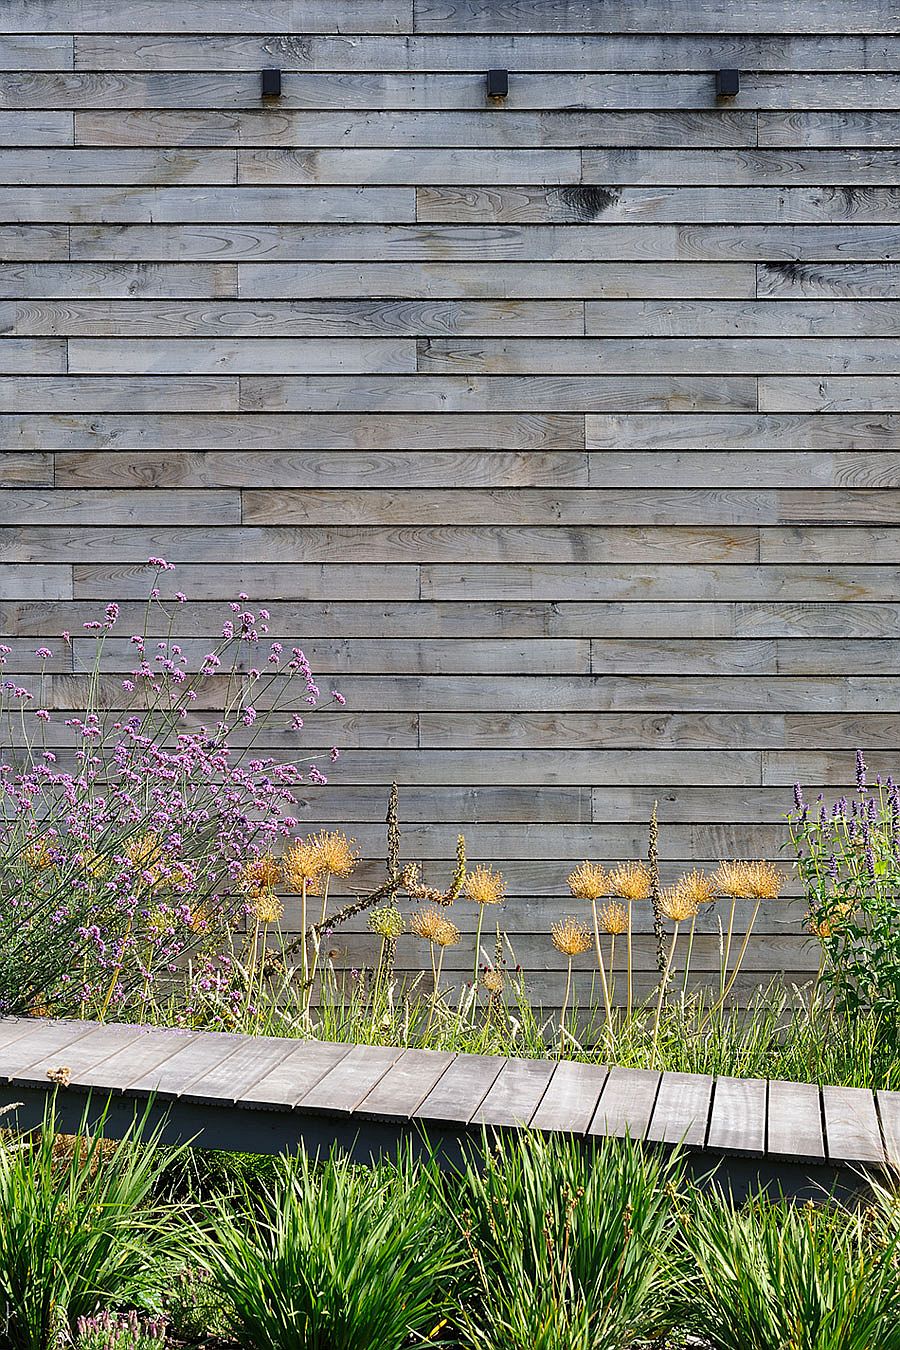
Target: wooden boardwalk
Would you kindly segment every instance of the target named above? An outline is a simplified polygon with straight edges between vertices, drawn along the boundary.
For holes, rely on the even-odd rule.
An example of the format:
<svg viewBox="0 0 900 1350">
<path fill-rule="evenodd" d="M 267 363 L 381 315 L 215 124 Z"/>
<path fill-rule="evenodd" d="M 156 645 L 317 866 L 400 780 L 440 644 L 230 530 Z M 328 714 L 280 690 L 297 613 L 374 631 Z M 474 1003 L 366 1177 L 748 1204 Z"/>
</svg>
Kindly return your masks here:
<svg viewBox="0 0 900 1350">
<path fill-rule="evenodd" d="M 264 1152 L 343 1145 L 364 1158 L 394 1149 L 400 1140 L 425 1138 L 449 1157 L 481 1139 L 482 1131 L 528 1127 L 590 1139 L 627 1134 L 660 1146 L 683 1143 L 698 1174 L 713 1169 L 737 1190 L 761 1182 L 801 1195 L 823 1185 L 857 1186 L 861 1170 L 900 1167 L 900 1093 L 559 1062 L 111 1024 L 11 1018 L 0 1020 L 0 1102 L 17 1102 L 19 1124 L 28 1127 L 41 1119 L 48 1095 L 57 1086 L 58 1121 L 66 1129 L 78 1124 L 89 1102 L 92 1114 L 107 1110 L 105 1130 L 115 1136 L 148 1107 L 170 1141 L 193 1139 L 199 1147 Z"/>
</svg>

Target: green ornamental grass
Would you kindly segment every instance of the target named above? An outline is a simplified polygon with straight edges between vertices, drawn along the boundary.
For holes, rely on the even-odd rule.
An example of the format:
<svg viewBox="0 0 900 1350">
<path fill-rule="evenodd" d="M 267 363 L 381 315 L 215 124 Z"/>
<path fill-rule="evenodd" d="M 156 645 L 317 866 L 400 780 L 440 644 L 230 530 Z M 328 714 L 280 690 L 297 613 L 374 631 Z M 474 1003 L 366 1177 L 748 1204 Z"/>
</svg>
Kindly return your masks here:
<svg viewBox="0 0 900 1350">
<path fill-rule="evenodd" d="M 672 1234 L 670 1189 L 681 1171 L 677 1159 L 666 1162 L 627 1140 L 608 1139 L 595 1151 L 567 1138 L 527 1134 L 502 1140 L 489 1150 L 485 1164 L 472 1163 L 462 1175 L 454 1198 L 456 1218 L 475 1272 L 475 1292 L 460 1311 L 465 1344 L 477 1350 L 624 1350 L 638 1340 L 659 1335 L 668 1326 L 666 1265 Z"/>
<path fill-rule="evenodd" d="M 460 1260 L 456 1237 L 442 1213 L 432 1168 L 401 1156 L 396 1164 L 362 1168 L 335 1154 L 320 1165 L 301 1153 L 297 1158 L 281 1162 L 275 1183 L 262 1193 L 245 1189 L 239 1211 L 222 1199 L 209 1208 L 210 1228 L 196 1230 L 206 1262 L 239 1343 L 255 1350 L 401 1350 L 411 1337 L 421 1339 L 444 1322 L 446 1284 Z"/>
<path fill-rule="evenodd" d="M 797 1206 L 758 1198 L 737 1209 L 715 1190 L 690 1194 L 683 1209 L 681 1256 L 673 1272 L 673 1294 L 678 1300 L 681 1324 L 693 1330 L 711 1350 L 896 1350 L 900 1345 L 900 1269 L 898 1265 L 897 1224 L 880 1218 L 876 1210 L 851 1212 L 835 1204 Z"/>
<path fill-rule="evenodd" d="M 79 1319 L 89 1317 L 101 1309 L 146 1304 L 158 1290 L 161 1263 L 178 1249 L 178 1214 L 157 1204 L 153 1197 L 174 1151 L 160 1147 L 158 1132 L 143 1138 L 140 1124 L 113 1149 L 103 1145 L 98 1134 L 82 1128 L 75 1137 L 58 1137 L 51 1105 L 41 1131 L 25 1140 L 0 1137 L 0 1343 L 8 1350 L 54 1350 L 60 1336 L 75 1335 Z"/>
</svg>

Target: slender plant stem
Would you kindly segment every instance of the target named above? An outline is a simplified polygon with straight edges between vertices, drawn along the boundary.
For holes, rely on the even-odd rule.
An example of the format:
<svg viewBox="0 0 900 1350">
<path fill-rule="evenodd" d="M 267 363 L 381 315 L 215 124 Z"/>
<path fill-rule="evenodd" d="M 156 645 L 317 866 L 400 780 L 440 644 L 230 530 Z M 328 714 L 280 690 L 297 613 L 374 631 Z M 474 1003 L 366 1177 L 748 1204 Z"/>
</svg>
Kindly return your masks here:
<svg viewBox="0 0 900 1350">
<path fill-rule="evenodd" d="M 651 1056 L 651 1066 L 655 1064 L 663 999 L 668 982 L 673 960 L 678 935 L 679 923 L 675 921 L 672 939 L 664 969 L 660 982 L 655 1016 Z"/>
<path fill-rule="evenodd" d="M 560 1016 L 560 1043 L 559 1050 L 560 1056 L 562 1055 L 564 1024 L 570 996 L 572 983 L 572 975 L 573 959 L 570 955 L 568 959 L 567 976 L 563 1003 Z"/>
<path fill-rule="evenodd" d="M 475 943 L 473 974 L 473 986 L 477 991 L 480 947 L 484 914 L 484 906 L 482 903 L 479 907 L 479 912 Z"/>
<path fill-rule="evenodd" d="M 692 917 L 690 926 L 682 989 L 683 994 L 687 992 L 687 987 L 690 969 L 696 922 L 697 914 L 695 913 Z"/>
<path fill-rule="evenodd" d="M 729 921 L 720 974 L 720 999 L 724 999 L 727 968 L 729 963 L 734 921 L 736 905 L 736 897 L 732 896 L 731 903 Z"/>
<path fill-rule="evenodd" d="M 307 993 L 308 965 L 307 931 L 307 898 L 308 880 L 304 877 L 302 881 L 301 892 L 301 973 L 305 998 Z"/>
<path fill-rule="evenodd" d="M 633 902 L 630 898 L 627 903 L 627 980 L 626 1003 L 626 1020 L 630 1020 L 632 1013 L 633 1001 Z"/>
<path fill-rule="evenodd" d="M 602 952 L 599 929 L 599 922 L 596 899 L 592 899 L 593 924 L 594 930 L 595 945 L 599 971 L 601 979 L 608 1026 L 612 1029 L 612 1010 L 610 994 Z M 569 965 L 571 975 L 571 959 Z"/>
<path fill-rule="evenodd" d="M 732 988 L 741 967 L 754 926 L 760 909 L 761 901 L 757 899 L 732 971 L 722 996 L 723 1002 Z"/>
</svg>

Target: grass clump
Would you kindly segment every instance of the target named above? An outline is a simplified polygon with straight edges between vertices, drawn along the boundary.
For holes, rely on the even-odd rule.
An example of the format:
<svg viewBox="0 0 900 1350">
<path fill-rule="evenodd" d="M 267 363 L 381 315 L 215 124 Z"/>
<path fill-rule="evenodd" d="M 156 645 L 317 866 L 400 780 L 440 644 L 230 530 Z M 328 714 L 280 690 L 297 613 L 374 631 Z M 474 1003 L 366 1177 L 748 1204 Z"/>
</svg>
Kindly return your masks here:
<svg viewBox="0 0 900 1350">
<path fill-rule="evenodd" d="M 488 1152 L 484 1166 L 471 1164 L 461 1177 L 455 1200 L 457 1221 L 474 1273 L 474 1295 L 460 1309 L 464 1343 L 476 1350 L 624 1350 L 637 1340 L 659 1335 L 667 1326 L 666 1258 L 673 1240 L 670 1189 L 679 1174 L 678 1163 L 666 1163 L 626 1140 L 606 1140 L 594 1153 L 569 1138 L 532 1135 L 506 1139 Z"/>
<path fill-rule="evenodd" d="M 432 1171 L 402 1156 L 397 1163 L 363 1170 L 336 1153 L 320 1166 L 304 1155 L 280 1163 L 276 1182 L 261 1194 L 245 1187 L 239 1212 L 222 1199 L 209 1208 L 209 1224 L 197 1232 L 208 1268 L 238 1342 L 255 1350 L 401 1350 L 413 1336 L 420 1340 L 445 1319 L 445 1285 L 458 1261 L 455 1239 L 442 1214 Z"/>
<path fill-rule="evenodd" d="M 160 1261 L 178 1249 L 177 1212 L 154 1199 L 173 1151 L 161 1148 L 157 1132 L 143 1138 L 140 1123 L 114 1147 L 103 1143 L 98 1132 L 83 1126 L 74 1137 L 57 1135 L 52 1106 L 40 1131 L 26 1138 L 0 1137 L 0 1343 L 8 1350 L 49 1350 L 63 1338 L 77 1335 L 79 1319 L 91 1319 L 99 1309 L 152 1306 L 158 1291 Z"/>
</svg>

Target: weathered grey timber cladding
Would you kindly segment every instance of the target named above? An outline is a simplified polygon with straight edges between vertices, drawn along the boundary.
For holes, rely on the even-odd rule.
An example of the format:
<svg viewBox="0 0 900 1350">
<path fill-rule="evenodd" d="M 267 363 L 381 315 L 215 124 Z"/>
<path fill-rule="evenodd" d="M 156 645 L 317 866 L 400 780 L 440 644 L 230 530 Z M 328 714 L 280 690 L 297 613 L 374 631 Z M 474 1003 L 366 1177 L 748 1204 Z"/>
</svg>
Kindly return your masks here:
<svg viewBox="0 0 900 1350">
<path fill-rule="evenodd" d="M 382 858 L 386 788 L 399 779 L 406 854 L 442 880 L 463 827 L 472 857 L 501 865 L 512 889 L 503 919 L 538 996 L 554 1001 L 562 959 L 545 938 L 573 862 L 642 853 L 648 812 L 659 797 L 664 873 L 727 856 L 780 853 L 794 779 L 826 792 L 847 782 L 856 745 L 867 747 L 873 773 L 900 767 L 900 11 L 893 0 L 124 0 L 0 0 L 0 632 L 12 635 L 15 669 L 27 672 L 42 638 L 55 648 L 45 698 L 58 711 L 78 706 L 85 648 L 61 654 L 52 639 L 106 599 L 123 599 L 123 624 L 137 620 L 148 554 L 165 553 L 195 605 L 187 650 L 201 654 L 236 591 L 273 606 L 276 638 L 300 637 L 325 687 L 338 682 L 348 705 L 310 722 L 308 744 L 344 748 L 328 787 L 308 794 L 305 823 L 348 826 L 371 859 Z M 782 969 L 800 979 L 817 964 L 802 935 L 803 904 L 795 894 L 767 909 L 741 988 Z M 708 918 L 695 941 L 694 969 L 718 969 L 718 937 Z M 364 962 L 370 942 L 361 930 L 333 940 L 338 963 Z M 103 667 L 112 697 L 129 658 L 126 641 L 109 642 Z M 740 68 L 739 97 L 716 103 L 714 71 Z M 487 102 L 485 71 L 510 68 L 509 99 Z M 653 941 L 646 923 L 636 945 L 643 988 L 652 980 Z M 282 68 L 282 99 L 261 103 L 260 68 Z"/>
</svg>

